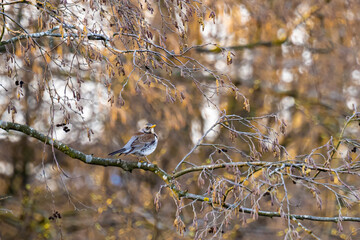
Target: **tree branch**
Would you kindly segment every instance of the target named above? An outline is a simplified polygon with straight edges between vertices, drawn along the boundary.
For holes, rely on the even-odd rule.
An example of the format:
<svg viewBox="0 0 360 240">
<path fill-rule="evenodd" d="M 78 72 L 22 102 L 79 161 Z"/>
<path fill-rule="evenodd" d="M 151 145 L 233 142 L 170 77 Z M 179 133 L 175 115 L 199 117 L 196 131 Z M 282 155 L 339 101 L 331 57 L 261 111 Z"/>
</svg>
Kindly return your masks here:
<svg viewBox="0 0 360 240">
<path fill-rule="evenodd" d="M 48 145 L 50 145 L 72 158 L 77 159 L 87 164 L 106 166 L 114 166 L 119 167 L 126 171 L 130 172 L 134 169 L 141 169 L 147 171 L 153 172 L 167 183 L 169 188 L 180 198 L 184 198 L 203 202 L 207 202 L 216 208 L 217 203 L 213 202 L 212 198 L 207 197 L 186 192 L 178 189 L 172 181 L 172 179 L 193 171 L 198 171 L 205 168 L 212 169 L 226 166 L 222 164 L 202 166 L 186 169 L 177 173 L 172 176 L 167 173 L 155 164 L 136 162 L 131 162 L 118 159 L 101 158 L 86 154 L 70 147 L 58 141 L 52 139 L 37 131 L 29 126 L 0 120 L 0 128 L 8 132 L 10 130 L 21 132 L 42 142 Z M 271 217 L 281 217 L 283 216 L 298 220 L 306 220 L 328 222 L 349 221 L 356 222 L 360 222 L 360 217 L 321 217 L 309 215 L 304 215 L 288 214 L 282 215 L 278 212 L 262 211 L 256 211 L 250 208 L 242 207 L 236 204 L 223 203 L 221 207 L 226 208 L 229 210 L 233 209 L 237 209 L 241 212 L 252 214 L 256 214 L 260 216 Z M 272 163 L 252 162 L 254 163 L 238 163 L 239 166 L 251 165 L 258 166 L 265 166 Z M 284 161 L 278 164 L 285 164 Z M 331 169 L 323 169 L 327 171 Z"/>
<path fill-rule="evenodd" d="M 35 33 L 27 34 L 20 35 L 1 42 L 0 41 L 0 46 L 2 46 L 20 40 L 30 38 L 39 38 L 47 36 L 54 37 L 65 38 L 69 36 L 70 34 L 70 37 L 79 38 L 78 34 L 72 33 L 71 34 L 65 33 L 63 35 L 59 33 L 54 33 L 54 31 L 59 29 L 59 25 L 47 31 Z M 102 34 L 89 33 L 85 35 L 87 36 L 89 40 L 98 40 L 109 41 L 108 37 Z"/>
<path fill-rule="evenodd" d="M 308 215 L 286 214 L 282 215 L 278 212 L 262 211 L 260 210 L 256 212 L 256 211 L 250 208 L 241 207 L 234 204 L 231 204 L 225 203 L 221 206 L 230 209 L 238 209 L 240 213 L 241 212 L 252 214 L 257 214 L 260 216 L 271 217 L 290 217 L 291 219 L 302 220 L 307 220 L 325 222 L 334 222 L 343 221 L 360 222 L 360 217 L 322 217 L 310 215 Z M 200 195 L 192 194 L 193 193 L 180 192 L 179 195 L 184 198 L 203 202 L 207 202 L 213 206 L 214 208 L 214 204 L 216 207 L 216 203 L 213 202 L 212 198 L 206 197 Z"/>
<path fill-rule="evenodd" d="M 270 41 L 262 41 L 254 42 L 246 44 L 233 46 L 225 47 L 217 47 L 213 49 L 199 48 L 195 49 L 199 52 L 210 53 L 219 53 L 223 51 L 221 50 L 232 50 L 236 51 L 246 49 L 252 49 L 258 47 L 267 47 L 280 46 L 284 43 L 288 41 L 287 37 L 286 39 Z"/>
<path fill-rule="evenodd" d="M 29 126 L 0 120 L 0 127 L 6 131 L 12 130 L 16 131 L 21 132 L 29 136 L 39 140 L 44 143 L 52 146 L 56 149 L 62 152 L 72 158 L 77 159 L 85 163 L 89 164 L 105 166 L 114 166 L 122 168 L 123 170 L 131 172 L 134 169 L 141 169 L 152 172 L 159 176 L 166 182 L 170 179 L 169 175 L 155 164 L 148 163 L 134 162 L 126 161 L 119 159 L 101 158 L 90 155 L 85 154 L 66 145 L 58 141 L 50 139 L 49 137 L 42 134 L 37 131 Z"/>
<path fill-rule="evenodd" d="M 21 1 L 16 1 L 10 2 L 0 3 L 0 6 L 12 5 L 17 4 L 23 3 L 26 4 L 32 4 L 31 1 L 23 0 L 19 0 Z"/>
<path fill-rule="evenodd" d="M 351 168 L 345 167 L 341 167 L 334 169 L 327 167 L 316 166 L 307 164 L 304 162 L 293 160 L 285 160 L 287 161 L 267 162 L 260 161 L 256 162 L 224 162 L 224 163 L 204 165 L 191 167 L 177 172 L 172 175 L 173 178 L 177 178 L 183 175 L 188 173 L 201 171 L 206 170 L 212 170 L 221 168 L 232 167 L 242 167 L 246 166 L 251 167 L 272 167 L 284 165 L 286 167 L 292 167 L 300 169 L 304 166 L 308 169 L 315 170 L 322 172 L 343 172 L 348 173 L 349 170 L 355 169 L 359 166 L 357 164 L 353 164 Z"/>
<path fill-rule="evenodd" d="M 202 47 L 196 49 L 196 51 L 204 53 L 220 53 L 225 50 L 229 50 L 238 51 L 246 49 L 253 49 L 259 47 L 271 47 L 280 46 L 283 44 L 288 44 L 292 45 L 292 43 L 288 41 L 287 37 L 286 39 L 277 40 L 271 41 L 261 41 L 249 43 L 247 44 L 224 47 L 215 46 L 217 47 L 210 49 Z M 322 54 L 327 54 L 334 50 L 333 43 L 329 42 L 330 47 L 318 48 L 313 47 L 308 44 L 305 44 L 301 46 L 305 48 L 308 50 L 313 53 Z"/>
</svg>

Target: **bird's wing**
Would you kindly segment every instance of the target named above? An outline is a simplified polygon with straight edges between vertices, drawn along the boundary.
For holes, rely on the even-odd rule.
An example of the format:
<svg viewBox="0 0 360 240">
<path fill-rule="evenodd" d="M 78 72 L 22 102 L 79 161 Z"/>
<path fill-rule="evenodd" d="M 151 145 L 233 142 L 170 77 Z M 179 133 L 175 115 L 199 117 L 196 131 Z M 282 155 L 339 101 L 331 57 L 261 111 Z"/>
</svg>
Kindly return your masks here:
<svg viewBox="0 0 360 240">
<path fill-rule="evenodd" d="M 142 133 L 137 135 L 136 134 L 136 139 L 134 140 L 130 146 L 135 148 L 142 147 L 149 143 L 150 143 L 155 140 L 155 135 L 153 134 L 146 134 Z"/>
<path fill-rule="evenodd" d="M 125 144 L 123 148 L 124 148 L 128 149 L 133 147 L 133 144 L 136 140 L 137 142 L 138 134 L 137 134 L 133 136 L 132 136 L 129 141 Z"/>
</svg>

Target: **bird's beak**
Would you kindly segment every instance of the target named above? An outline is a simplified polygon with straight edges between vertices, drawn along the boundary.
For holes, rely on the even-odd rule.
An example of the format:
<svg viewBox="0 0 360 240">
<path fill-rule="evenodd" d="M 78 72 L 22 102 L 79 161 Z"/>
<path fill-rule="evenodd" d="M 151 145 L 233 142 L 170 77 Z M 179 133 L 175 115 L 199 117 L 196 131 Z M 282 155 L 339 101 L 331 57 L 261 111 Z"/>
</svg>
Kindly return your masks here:
<svg viewBox="0 0 360 240">
<path fill-rule="evenodd" d="M 157 127 L 156 126 L 156 124 L 155 124 L 150 127 L 151 128 Z"/>
</svg>

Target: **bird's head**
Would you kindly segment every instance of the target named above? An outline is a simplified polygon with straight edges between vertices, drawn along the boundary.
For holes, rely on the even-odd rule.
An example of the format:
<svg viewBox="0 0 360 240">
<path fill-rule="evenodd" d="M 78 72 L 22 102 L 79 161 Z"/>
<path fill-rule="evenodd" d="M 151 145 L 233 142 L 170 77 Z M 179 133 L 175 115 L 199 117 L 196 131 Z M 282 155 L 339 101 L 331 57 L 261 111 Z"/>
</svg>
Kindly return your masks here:
<svg viewBox="0 0 360 240">
<path fill-rule="evenodd" d="M 147 123 L 146 125 L 141 131 L 145 133 L 154 133 L 154 129 L 156 126 L 156 124 Z"/>
</svg>

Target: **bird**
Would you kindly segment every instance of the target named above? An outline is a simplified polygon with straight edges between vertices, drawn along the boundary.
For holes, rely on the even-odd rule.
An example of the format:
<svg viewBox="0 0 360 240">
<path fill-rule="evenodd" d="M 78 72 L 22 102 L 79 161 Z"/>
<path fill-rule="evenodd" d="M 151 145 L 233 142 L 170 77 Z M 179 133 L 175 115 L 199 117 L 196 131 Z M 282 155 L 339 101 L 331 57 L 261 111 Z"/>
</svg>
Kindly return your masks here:
<svg viewBox="0 0 360 240">
<path fill-rule="evenodd" d="M 130 139 L 121 149 L 110 153 L 108 154 L 111 156 L 115 155 L 120 156 L 123 154 L 127 155 L 130 154 L 136 155 L 138 157 L 145 157 L 148 162 L 148 160 L 145 156 L 149 155 L 154 152 L 157 146 L 158 142 L 158 137 L 154 130 L 156 126 L 156 124 L 147 123 L 146 126 L 133 136 Z"/>
</svg>

